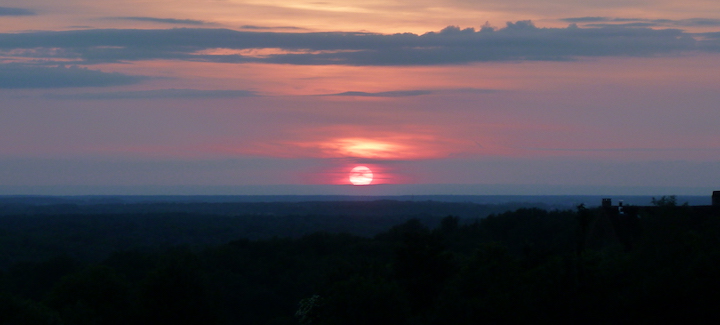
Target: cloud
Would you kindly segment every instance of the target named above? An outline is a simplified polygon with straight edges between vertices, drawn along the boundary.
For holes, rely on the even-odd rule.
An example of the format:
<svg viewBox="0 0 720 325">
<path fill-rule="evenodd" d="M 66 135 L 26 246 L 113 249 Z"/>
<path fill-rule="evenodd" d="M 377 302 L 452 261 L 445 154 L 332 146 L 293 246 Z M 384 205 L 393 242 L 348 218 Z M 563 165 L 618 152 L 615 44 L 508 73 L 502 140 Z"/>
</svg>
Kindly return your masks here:
<svg viewBox="0 0 720 325">
<path fill-rule="evenodd" d="M 372 93 L 368 92 L 353 91 L 349 91 L 341 93 L 326 95 L 327 96 L 349 96 L 372 97 L 403 97 L 414 96 L 427 95 L 432 93 L 432 91 L 426 90 L 407 90 L 403 91 L 396 91 L 376 92 Z"/>
<path fill-rule="evenodd" d="M 348 91 L 340 93 L 321 95 L 322 96 L 347 96 L 370 97 L 409 97 L 433 94 L 454 94 L 463 93 L 486 94 L 499 92 L 499 90 L 489 89 L 467 88 L 460 88 L 456 89 L 413 90 L 386 91 L 384 92 L 372 92 Z"/>
<path fill-rule="evenodd" d="M 142 81 L 146 77 L 138 76 L 133 76 L 116 73 L 110 73 L 71 66 L 73 67 L 55 67 L 29 66 L 17 64 L 0 64 L 0 89 L 35 88 L 58 88 L 81 87 L 105 87 L 110 86 L 134 84 Z"/>
<path fill-rule="evenodd" d="M 450 26 L 439 32 L 432 32 L 420 35 L 410 33 L 392 34 L 333 32 L 273 32 L 239 31 L 224 29 L 193 29 L 185 28 L 154 30 L 85 30 L 0 34 L 0 51 L 40 51 L 51 48 L 54 57 L 79 60 L 85 64 L 159 59 L 235 63 L 249 62 L 303 65 L 334 65 L 381 66 L 462 64 L 475 62 L 540 60 L 545 61 L 573 60 L 580 57 L 635 56 L 653 56 L 702 50 L 714 51 L 714 46 L 700 45 L 693 35 L 676 29 L 657 30 L 646 28 L 629 28 L 621 26 L 610 28 L 580 28 L 574 25 L 564 28 L 539 28 L 529 21 L 519 21 L 497 30 L 484 28 L 479 31 Z M 259 49 L 268 50 L 261 56 L 250 53 Z"/>
<path fill-rule="evenodd" d="M 37 14 L 33 11 L 28 9 L 21 8 L 5 7 L 0 7 L 0 16 L 25 16 L 35 15 Z"/>
<path fill-rule="evenodd" d="M 611 18 L 603 17 L 575 17 L 571 18 L 565 18 L 560 20 L 563 21 L 573 23 L 597 22 L 603 22 L 611 20 L 609 19 Z"/>
<path fill-rule="evenodd" d="M 158 90 L 136 91 L 104 92 L 96 93 L 62 94 L 48 94 L 44 97 L 53 99 L 90 100 L 103 100 L 126 99 L 183 99 L 216 98 L 252 97 L 257 96 L 257 92 L 246 90 L 208 90 L 186 89 L 156 89 Z"/>
<path fill-rule="evenodd" d="M 561 19 L 561 21 L 572 23 L 581 23 L 588 27 L 605 27 L 609 26 L 630 27 L 653 27 L 657 26 L 676 27 L 716 27 L 720 26 L 720 19 L 706 18 L 695 18 L 674 20 L 666 19 L 625 18 L 598 17 L 574 17 Z"/>
<path fill-rule="evenodd" d="M 720 151 L 720 149 L 716 148 L 684 148 L 680 147 L 676 148 L 643 148 L 639 147 L 625 148 L 553 148 L 531 147 L 524 147 L 522 148 L 516 148 L 518 149 L 538 151 L 558 151 L 581 152 L 661 152 L 684 151 L 690 152 L 701 151 L 709 151 L 713 152 Z"/>
<path fill-rule="evenodd" d="M 444 93 L 460 93 L 481 94 L 488 94 L 502 92 L 506 92 L 503 90 L 494 89 L 478 88 L 457 88 L 455 89 L 446 89 L 437 91 L 437 92 Z"/>
<path fill-rule="evenodd" d="M 164 18 L 144 17 L 112 17 L 115 19 L 136 21 L 149 22 L 169 24 L 173 24 L 196 25 L 205 25 L 212 24 L 201 20 L 183 19 Z"/>
<path fill-rule="evenodd" d="M 587 24 L 584 26 L 589 27 L 598 27 L 602 28 L 607 27 L 638 27 L 645 28 L 657 26 L 657 24 L 655 23 L 641 22 L 636 22 L 632 23 L 611 24 L 607 23 L 597 23 Z"/>
<path fill-rule="evenodd" d="M 713 32 L 709 33 L 707 33 L 699 34 L 706 40 L 716 40 L 714 41 L 720 40 L 720 32 Z M 716 45 L 720 45 L 720 43 L 717 43 L 716 41 Z"/>
<path fill-rule="evenodd" d="M 244 25 L 239 27 L 242 29 L 257 30 L 283 30 L 281 29 L 290 30 L 306 30 L 306 28 L 297 27 L 291 26 L 276 26 L 272 27 L 264 26 L 248 25 Z"/>
<path fill-rule="evenodd" d="M 686 19 L 675 21 L 675 23 L 679 26 L 692 26 L 696 27 L 709 26 L 713 27 L 718 26 L 720 26 L 720 19 L 695 18 L 691 19 Z"/>
</svg>

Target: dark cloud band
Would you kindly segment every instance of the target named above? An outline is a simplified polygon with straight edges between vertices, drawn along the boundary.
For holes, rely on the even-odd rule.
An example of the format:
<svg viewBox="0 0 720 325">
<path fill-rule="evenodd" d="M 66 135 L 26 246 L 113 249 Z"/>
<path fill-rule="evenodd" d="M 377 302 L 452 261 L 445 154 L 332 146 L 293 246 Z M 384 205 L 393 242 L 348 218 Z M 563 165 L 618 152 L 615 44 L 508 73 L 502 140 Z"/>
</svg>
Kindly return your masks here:
<svg viewBox="0 0 720 325">
<path fill-rule="evenodd" d="M 380 66 L 462 64 L 475 62 L 536 60 L 551 61 L 571 60 L 580 57 L 627 56 L 652 56 L 694 51 L 716 51 L 718 39 L 695 40 L 694 35 L 675 29 L 628 28 L 620 26 L 612 28 L 580 28 L 574 25 L 564 28 L 537 28 L 529 21 L 520 21 L 499 29 L 484 28 L 477 32 L 473 28 L 463 29 L 451 26 L 440 31 L 420 35 L 408 33 L 387 35 L 383 34 L 330 32 L 322 33 L 294 33 L 238 31 L 222 29 L 110 30 L 86 30 L 55 32 L 39 32 L 15 34 L 0 34 L 0 51 L 24 49 L 40 52 L 44 49 L 52 49 L 55 56 L 79 60 L 86 64 L 123 61 L 152 60 L 158 59 L 237 63 L 253 62 L 304 65 L 359 65 Z M 256 49 L 275 49 L 263 55 L 249 53 Z"/>
</svg>

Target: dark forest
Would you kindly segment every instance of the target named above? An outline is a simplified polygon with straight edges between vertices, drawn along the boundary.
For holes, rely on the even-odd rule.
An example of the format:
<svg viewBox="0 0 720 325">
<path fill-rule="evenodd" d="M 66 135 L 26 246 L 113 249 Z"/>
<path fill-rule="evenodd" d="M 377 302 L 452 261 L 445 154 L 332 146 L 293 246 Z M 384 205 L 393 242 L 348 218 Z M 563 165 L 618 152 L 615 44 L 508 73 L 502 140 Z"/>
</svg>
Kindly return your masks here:
<svg viewBox="0 0 720 325">
<path fill-rule="evenodd" d="M 720 320 L 717 308 L 720 298 L 720 207 L 680 205 L 674 197 L 662 197 L 649 206 L 605 206 L 562 210 L 517 206 L 489 206 L 423 202 L 362 202 L 307 205 L 287 206 L 272 213 L 233 213 L 232 206 L 207 204 L 204 211 L 167 203 L 162 209 L 149 205 L 101 206 L 51 205 L 36 207 L 17 203 L 0 205 L 0 324 L 514 324 L 523 323 L 590 324 L 715 323 Z"/>
</svg>

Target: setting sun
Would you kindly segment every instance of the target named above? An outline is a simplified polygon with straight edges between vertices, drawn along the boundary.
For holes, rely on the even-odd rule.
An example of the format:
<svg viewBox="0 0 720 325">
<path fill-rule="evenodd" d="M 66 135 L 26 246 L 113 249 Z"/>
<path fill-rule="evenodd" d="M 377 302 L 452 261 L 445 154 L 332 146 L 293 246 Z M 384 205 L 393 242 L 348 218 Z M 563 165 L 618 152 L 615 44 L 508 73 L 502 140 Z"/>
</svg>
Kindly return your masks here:
<svg viewBox="0 0 720 325">
<path fill-rule="evenodd" d="M 373 178 L 373 174 L 371 170 L 367 167 L 363 166 L 357 166 L 351 170 L 349 178 L 350 182 L 354 185 L 368 185 L 372 182 Z"/>
</svg>

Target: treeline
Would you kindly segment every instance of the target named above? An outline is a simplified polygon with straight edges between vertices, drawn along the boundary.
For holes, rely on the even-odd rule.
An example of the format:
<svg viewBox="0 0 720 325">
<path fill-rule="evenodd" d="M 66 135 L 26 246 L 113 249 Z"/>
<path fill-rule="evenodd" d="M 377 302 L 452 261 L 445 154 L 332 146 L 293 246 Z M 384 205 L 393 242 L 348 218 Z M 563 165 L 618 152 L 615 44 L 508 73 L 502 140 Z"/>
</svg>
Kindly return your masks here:
<svg viewBox="0 0 720 325">
<path fill-rule="evenodd" d="M 113 251 L 160 249 L 180 245 L 199 247 L 222 244 L 240 238 L 253 240 L 274 238 L 296 238 L 319 231 L 351 234 L 366 237 L 371 237 L 411 218 L 417 219 L 429 227 L 435 227 L 444 216 L 451 215 L 466 219 L 481 218 L 491 214 L 536 205 L 532 203 L 479 204 L 453 202 L 380 200 L 374 201 L 280 202 L 138 202 L 134 203 L 114 202 L 123 198 L 89 198 L 86 203 L 82 198 L 65 197 L 0 197 L 0 270 L 18 261 L 41 261 L 64 253 L 83 262 L 101 260 Z"/>
<path fill-rule="evenodd" d="M 567 208 L 567 205 L 526 202 L 511 202 L 495 204 L 480 204 L 469 202 L 415 201 L 385 200 L 363 201 L 312 201 L 290 202 L 194 202 L 176 201 L 170 202 L 158 201 L 125 203 L 121 201 L 123 197 L 112 199 L 91 198 L 86 200 L 70 197 L 0 197 L 0 216 L 24 215 L 49 216 L 72 215 L 94 215 L 179 214 L 227 216 L 248 215 L 282 216 L 291 215 L 374 217 L 383 216 L 411 216 L 415 215 L 438 216 L 454 215 L 463 218 L 476 218 L 520 208 L 541 208 L 546 209 Z"/>
<path fill-rule="evenodd" d="M 0 216 L 0 269 L 5 269 L 14 263 L 22 261 L 41 261 L 63 254 L 82 262 L 98 262 L 104 259 L 112 252 L 133 250 L 144 251 L 156 251 L 178 246 L 184 246 L 194 249 L 223 244 L 242 238 L 253 240 L 277 238 L 296 238 L 316 232 L 345 233 L 363 237 L 371 237 L 409 219 L 416 219 L 430 227 L 435 227 L 443 217 L 428 215 L 402 215 L 356 216 L 295 214 L 287 215 L 236 215 L 232 216 L 190 213 L 154 213 L 120 214 L 99 214 L 19 215 Z"/>
<path fill-rule="evenodd" d="M 456 324 L 579 323 L 596 324 L 680 322 L 697 323 L 720 320 L 716 310 L 720 297 L 720 217 L 717 210 L 677 206 L 673 200 L 660 200 L 655 208 L 642 210 L 638 216 L 616 215 L 613 210 L 580 208 L 576 211 L 549 211 L 537 209 L 520 209 L 470 221 L 448 216 L 432 227 L 414 218 L 371 237 L 339 233 L 319 232 L 297 238 L 244 239 L 202 247 L 178 246 L 155 251 L 139 249 L 115 252 L 90 264 L 66 254 L 41 261 L 15 263 L 0 274 L 0 324 Z M 634 222 L 616 222 L 624 218 Z"/>
</svg>

